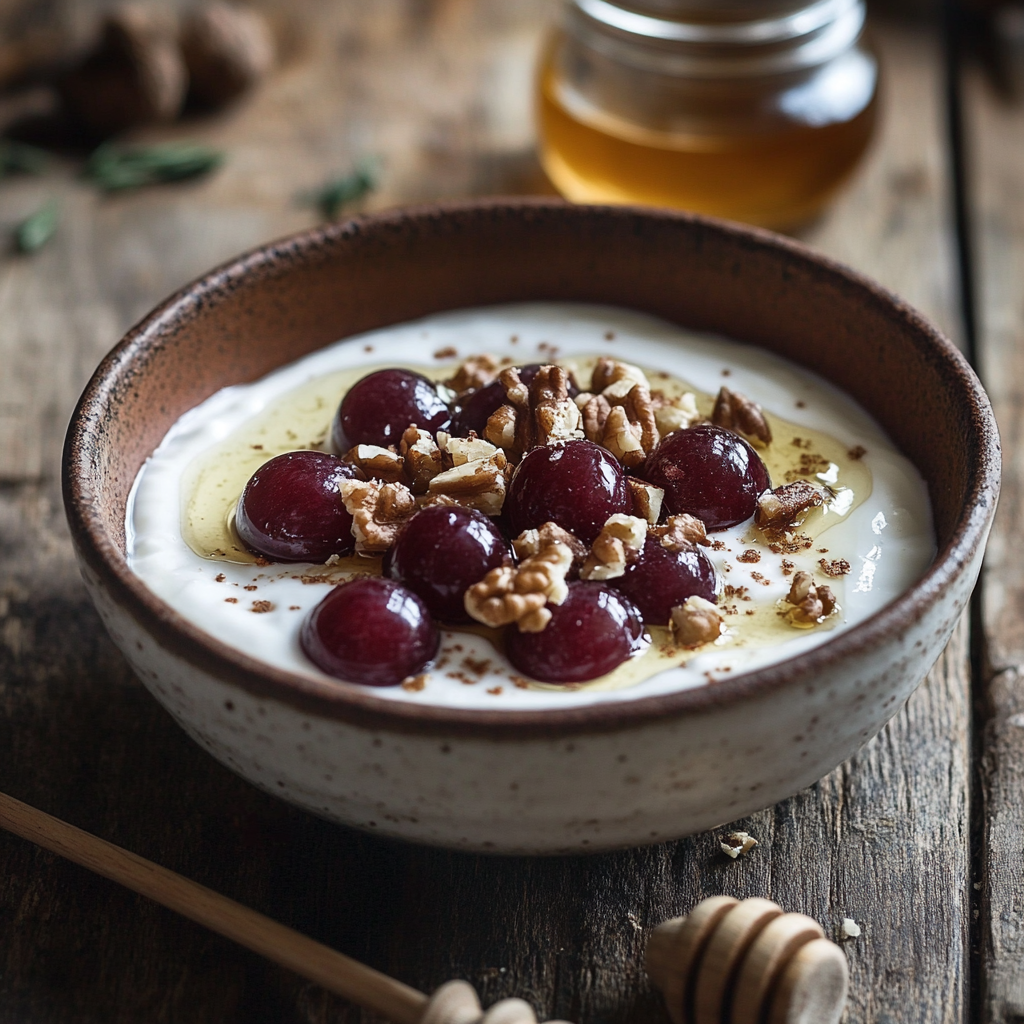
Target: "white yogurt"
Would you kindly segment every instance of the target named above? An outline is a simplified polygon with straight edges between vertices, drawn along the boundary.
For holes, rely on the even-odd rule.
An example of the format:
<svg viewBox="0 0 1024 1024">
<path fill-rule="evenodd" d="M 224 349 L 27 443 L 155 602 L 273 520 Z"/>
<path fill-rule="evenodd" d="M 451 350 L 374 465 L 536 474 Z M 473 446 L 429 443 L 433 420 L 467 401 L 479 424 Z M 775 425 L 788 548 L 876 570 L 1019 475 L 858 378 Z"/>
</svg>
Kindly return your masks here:
<svg viewBox="0 0 1024 1024">
<path fill-rule="evenodd" d="M 302 653 L 297 639 L 303 618 L 332 588 L 328 582 L 303 582 L 299 577 L 323 572 L 322 567 L 289 565 L 255 566 L 202 558 L 183 541 L 181 527 L 189 467 L 203 454 L 290 391 L 325 374 L 362 365 L 446 363 L 478 353 L 506 355 L 521 363 L 598 353 L 666 371 L 713 395 L 724 382 L 788 421 L 832 435 L 850 448 L 862 446 L 873 483 L 869 498 L 819 536 L 812 550 L 798 554 L 776 555 L 761 547 L 761 561 L 746 565 L 735 557 L 749 545 L 749 523 L 713 535 L 725 548 L 708 551 L 724 584 L 747 587 L 756 602 L 773 604 L 787 594 L 790 582 L 781 569 L 784 556 L 801 569 L 816 570 L 824 546 L 828 560 L 846 558 L 853 571 L 834 586 L 842 611 L 823 628 L 793 631 L 792 639 L 770 647 L 742 647 L 743 614 L 728 620 L 730 630 L 713 648 L 632 687 L 623 689 L 537 690 L 512 685 L 509 668 L 485 639 L 464 632 L 442 631 L 442 658 L 421 689 L 375 688 L 381 698 L 466 708 L 538 709 L 627 700 L 678 691 L 781 661 L 817 646 L 874 614 L 921 576 L 936 554 L 930 508 L 923 480 L 910 461 L 898 453 L 875 422 L 847 396 L 818 377 L 764 351 L 716 336 L 693 333 L 642 314 L 615 308 L 573 304 L 537 303 L 490 307 L 447 313 L 345 339 L 251 384 L 224 389 L 179 419 L 141 470 L 129 498 L 126 527 L 129 565 L 155 594 L 198 627 L 251 656 L 297 674 L 327 679 Z M 491 662 L 494 670 L 466 672 L 467 663 Z"/>
</svg>

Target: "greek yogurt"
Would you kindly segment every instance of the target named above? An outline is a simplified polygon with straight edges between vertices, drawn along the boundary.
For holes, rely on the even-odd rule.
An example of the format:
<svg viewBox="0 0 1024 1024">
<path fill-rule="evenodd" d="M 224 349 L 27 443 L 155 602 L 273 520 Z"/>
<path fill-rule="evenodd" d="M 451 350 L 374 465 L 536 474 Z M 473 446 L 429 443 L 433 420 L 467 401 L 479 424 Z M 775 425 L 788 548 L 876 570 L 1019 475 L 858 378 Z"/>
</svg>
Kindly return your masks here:
<svg viewBox="0 0 1024 1024">
<path fill-rule="evenodd" d="M 764 456 L 776 485 L 802 475 L 823 488 L 830 497 L 796 551 L 768 544 L 748 522 L 714 534 L 707 552 L 718 572 L 727 629 L 715 643 L 691 652 L 677 650 L 657 631 L 646 652 L 608 676 L 576 687 L 542 686 L 517 676 L 484 631 L 442 629 L 442 649 L 432 670 L 400 686 L 373 689 L 381 698 L 467 708 L 536 709 L 635 699 L 700 686 L 801 654 L 870 617 L 919 578 L 936 554 L 930 508 L 923 479 L 862 408 L 827 382 L 777 356 L 724 338 L 692 332 L 639 313 L 600 306 L 534 303 L 472 309 L 438 315 L 345 339 L 257 381 L 222 390 L 179 419 L 141 470 L 129 498 L 126 527 L 129 565 L 154 593 L 195 625 L 231 646 L 280 669 L 327 680 L 300 650 L 298 635 L 303 619 L 334 585 L 357 571 L 377 571 L 379 560 L 345 559 L 332 565 L 264 563 L 225 539 L 234 503 L 250 474 L 280 451 L 326 447 L 330 420 L 345 388 L 375 367 L 409 365 L 441 380 L 458 360 L 485 353 L 520 363 L 557 361 L 581 374 L 581 385 L 597 354 L 643 366 L 654 385 L 684 382 L 706 405 L 723 384 L 760 404 L 771 419 L 775 438 Z M 839 601 L 839 613 L 812 629 L 795 629 L 784 616 L 792 575 L 803 569 L 831 587 Z"/>
</svg>

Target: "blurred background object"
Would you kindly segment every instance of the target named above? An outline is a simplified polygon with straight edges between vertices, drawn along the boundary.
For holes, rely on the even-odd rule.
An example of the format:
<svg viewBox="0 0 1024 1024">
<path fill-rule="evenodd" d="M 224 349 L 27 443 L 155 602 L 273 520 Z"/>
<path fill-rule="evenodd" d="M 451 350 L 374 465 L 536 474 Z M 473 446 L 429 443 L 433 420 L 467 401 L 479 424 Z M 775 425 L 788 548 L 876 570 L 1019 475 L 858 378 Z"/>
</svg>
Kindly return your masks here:
<svg viewBox="0 0 1024 1024">
<path fill-rule="evenodd" d="M 650 203 L 732 218 L 772 227 L 788 227 L 814 217 L 854 167 L 868 145 L 875 123 L 878 63 L 863 34 L 865 11 L 864 0 L 642 0 L 627 7 L 604 0 L 569 0 L 562 22 L 546 45 L 538 80 L 540 146 L 544 168 L 561 193 L 573 201 Z"/>
</svg>

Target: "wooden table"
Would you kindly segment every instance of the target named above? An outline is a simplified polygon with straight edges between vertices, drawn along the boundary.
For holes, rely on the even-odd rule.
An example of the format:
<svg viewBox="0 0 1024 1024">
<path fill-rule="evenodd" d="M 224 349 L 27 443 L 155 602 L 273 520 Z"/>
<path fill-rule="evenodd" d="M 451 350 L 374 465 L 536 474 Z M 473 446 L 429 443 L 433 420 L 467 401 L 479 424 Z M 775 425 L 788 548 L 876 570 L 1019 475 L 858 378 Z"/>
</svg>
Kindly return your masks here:
<svg viewBox="0 0 1024 1024">
<path fill-rule="evenodd" d="M 212 140 L 230 154 L 225 169 L 206 181 L 103 199 L 75 178 L 70 163 L 39 179 L 8 180 L 0 188 L 0 230 L 57 193 L 64 217 L 55 242 L 34 257 L 0 257 L 0 750 L 0 789 L 160 862 L 426 990 L 451 977 L 469 978 L 487 1002 L 517 993 L 546 1015 L 590 1023 L 667 1019 L 640 966 L 648 928 L 710 894 L 765 895 L 819 920 L 838 940 L 843 917 L 855 918 L 863 934 L 844 943 L 852 971 L 849 1022 L 1017 1022 L 1024 1019 L 1024 730 L 1022 578 L 1012 558 L 1024 512 L 1021 384 L 1024 362 L 1013 346 L 1024 328 L 1024 112 L 997 99 L 978 71 L 966 72 L 964 93 L 970 222 L 955 223 L 943 56 L 937 32 L 926 23 L 875 25 L 887 72 L 884 124 L 870 157 L 832 210 L 804 238 L 882 281 L 926 312 L 957 342 L 971 337 L 961 312 L 961 280 L 975 274 L 978 350 L 1009 448 L 1006 486 L 974 628 L 963 623 L 925 683 L 879 737 L 819 784 L 738 824 L 761 844 L 736 862 L 720 854 L 718 832 L 660 846 L 586 858 L 496 859 L 415 848 L 354 833 L 299 812 L 254 790 L 197 749 L 138 683 L 106 636 L 80 584 L 64 523 L 57 478 L 60 444 L 74 401 L 98 360 L 132 322 L 170 291 L 237 251 L 312 223 L 293 196 L 369 152 L 384 157 L 384 183 L 367 208 L 445 196 L 547 190 L 534 155 L 528 96 L 531 59 L 550 8 L 543 1 L 447 0 L 343 5 L 307 0 L 305 36 L 270 84 L 235 112 L 163 133 Z M 324 1022 L 357 1019 L 360 1011 L 152 904 L 11 837 L 0 836 L 0 1022 Z"/>
</svg>

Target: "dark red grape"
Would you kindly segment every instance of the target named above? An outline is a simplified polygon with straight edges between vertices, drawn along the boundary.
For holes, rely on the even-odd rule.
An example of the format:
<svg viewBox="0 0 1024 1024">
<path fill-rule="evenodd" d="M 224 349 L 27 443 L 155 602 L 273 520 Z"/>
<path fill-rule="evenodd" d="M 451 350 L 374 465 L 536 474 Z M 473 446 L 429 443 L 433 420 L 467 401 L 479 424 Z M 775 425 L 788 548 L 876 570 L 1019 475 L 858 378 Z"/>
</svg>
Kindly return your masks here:
<svg viewBox="0 0 1024 1024">
<path fill-rule="evenodd" d="M 517 468 L 509 486 L 503 512 L 512 536 L 552 521 L 574 534 L 585 543 L 592 543 L 609 516 L 615 513 L 629 513 L 632 506 L 624 472 L 618 461 L 604 448 L 585 440 L 571 440 L 535 448 L 527 453 Z"/>
<path fill-rule="evenodd" d="M 313 609 L 303 624 L 299 642 L 306 655 L 323 671 L 340 679 L 371 686 L 396 685 L 408 677 L 420 673 L 437 653 L 440 637 L 425 605 L 418 596 L 393 581 L 375 577 L 358 577 L 339 585 Z"/>
<path fill-rule="evenodd" d="M 469 393 L 461 399 L 453 414 L 450 431 L 454 436 L 465 437 L 473 430 L 483 438 L 487 420 L 505 402 L 505 389 L 498 380 Z M 529 364 L 517 368 L 521 381 L 529 386 L 543 364 Z M 574 397 L 579 394 L 579 390 L 570 374 L 567 389 L 569 397 Z"/>
<path fill-rule="evenodd" d="M 508 659 L 517 670 L 537 680 L 556 683 L 582 682 L 609 673 L 643 646 L 643 623 L 639 612 L 629 599 L 605 583 L 591 582 L 569 583 L 567 599 L 560 605 L 548 605 L 553 617 L 540 633 L 523 633 L 513 624 L 506 631 L 506 651 Z"/>
<path fill-rule="evenodd" d="M 477 511 L 462 507 L 435 506 L 422 509 L 406 524 L 391 550 L 386 574 L 420 596 L 434 617 L 446 623 L 467 623 L 473 621 L 464 609 L 464 594 L 469 587 L 483 579 L 487 572 L 511 560 L 509 549 L 499 530 L 488 517 Z"/>
<path fill-rule="evenodd" d="M 431 434 L 448 427 L 451 412 L 439 395 L 434 384 L 424 376 L 407 370 L 395 368 L 372 372 L 352 386 L 342 400 L 332 425 L 332 437 L 335 450 L 342 455 L 355 445 L 366 444 L 382 446 L 397 445 L 408 426 L 413 423 Z"/>
<path fill-rule="evenodd" d="M 352 519 L 341 501 L 340 485 L 343 480 L 361 478 L 361 474 L 357 469 L 333 455 L 314 451 L 297 451 L 275 457 L 258 469 L 249 480 L 238 503 L 235 516 L 236 529 L 243 542 L 255 552 L 275 561 L 302 561 L 323 562 L 333 554 L 346 555 L 353 551 Z"/>
<path fill-rule="evenodd" d="M 676 431 L 666 435 L 647 459 L 643 475 L 650 482 L 665 490 L 664 509 L 667 514 L 687 513 L 703 520 L 708 530 L 721 530 L 744 521 L 753 515 L 758 495 L 771 486 L 768 471 L 758 454 L 747 442 L 733 433 L 708 423 L 693 428 Z"/>
<path fill-rule="evenodd" d="M 672 606 L 681 604 L 689 597 L 695 595 L 712 602 L 716 599 L 716 576 L 714 566 L 702 549 L 696 547 L 675 553 L 662 546 L 656 537 L 648 536 L 639 557 L 635 561 L 628 563 L 624 575 L 607 581 L 633 601 L 648 624 L 668 626 Z"/>
</svg>

